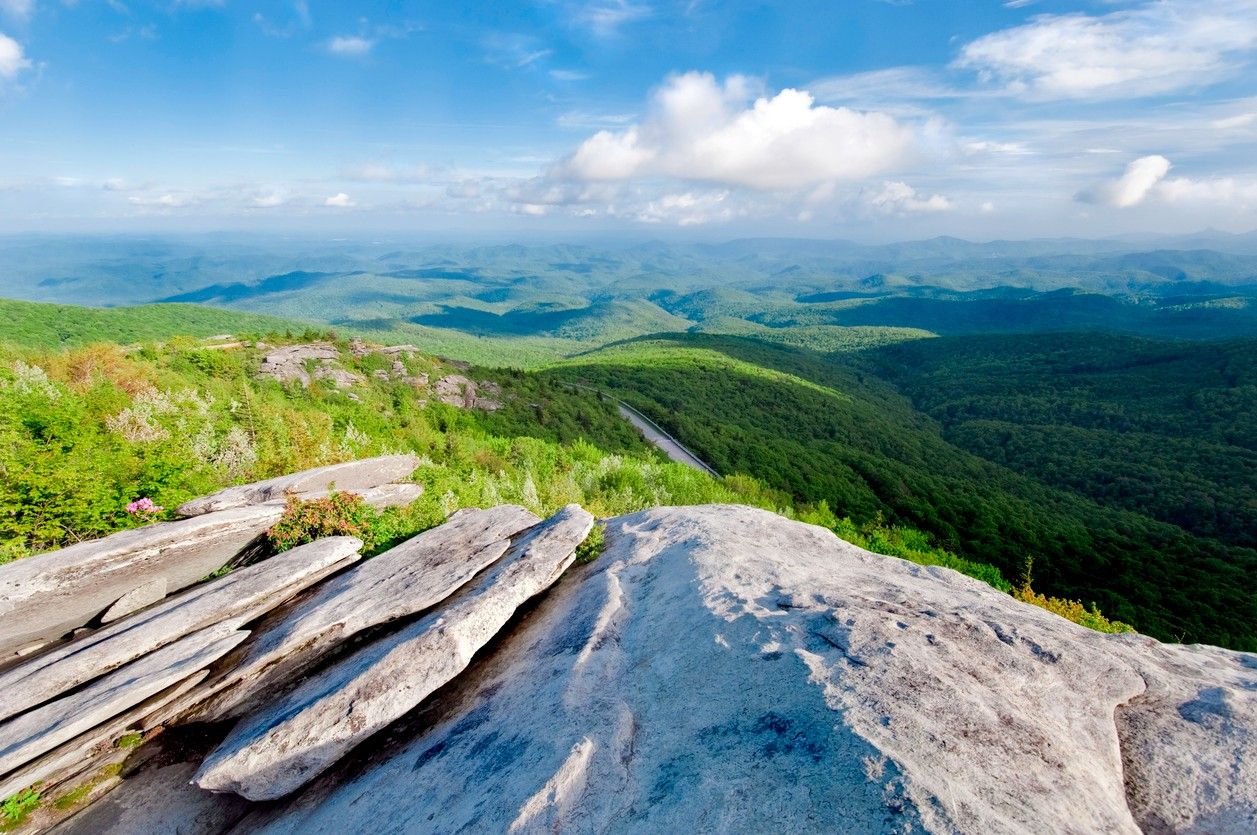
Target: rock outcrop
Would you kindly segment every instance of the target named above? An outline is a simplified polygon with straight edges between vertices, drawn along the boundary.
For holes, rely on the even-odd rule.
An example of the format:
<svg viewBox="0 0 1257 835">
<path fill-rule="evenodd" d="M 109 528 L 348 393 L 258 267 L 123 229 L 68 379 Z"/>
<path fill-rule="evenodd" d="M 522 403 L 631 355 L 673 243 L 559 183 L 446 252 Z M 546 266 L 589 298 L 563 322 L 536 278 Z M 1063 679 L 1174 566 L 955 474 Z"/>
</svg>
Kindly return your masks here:
<svg viewBox="0 0 1257 835">
<path fill-rule="evenodd" d="M 239 631 L 231 624 L 218 624 L 187 636 L 75 692 L 0 724 L 0 775 L 13 770 L 190 676 L 223 655 L 247 637 L 247 631 Z"/>
<path fill-rule="evenodd" d="M 172 592 L 189 586 L 229 563 L 283 515 L 283 499 L 207 513 L 180 520 L 153 524 L 0 565 L 0 662 L 28 647 L 38 648 L 84 626 L 140 590 L 162 583 Z M 422 494 L 421 484 L 388 484 L 355 492 L 375 508 L 408 505 Z M 233 489 L 248 494 L 256 491 L 257 484 Z M 321 496 L 321 492 L 297 494 L 302 498 Z M 188 504 L 204 504 L 205 499 Z"/>
<path fill-rule="evenodd" d="M 361 380 L 360 376 L 336 367 L 334 363 L 340 359 L 340 352 L 333 344 L 321 343 L 292 345 L 271 349 L 265 356 L 258 372 L 259 376 L 266 377 L 283 382 L 295 381 L 308 388 L 313 379 L 329 379 L 339 388 Z"/>
<path fill-rule="evenodd" d="M 352 748 L 417 706 L 422 700 L 464 670 L 474 654 L 499 632 L 523 602 L 549 588 L 574 560 L 576 550 L 593 526 L 593 517 L 577 506 L 570 506 L 524 534 L 497 563 L 435 611 L 409 627 L 362 650 L 308 680 L 288 696 L 247 716 L 207 759 L 196 779 L 199 786 L 216 791 L 230 791 L 252 800 L 274 799 L 289 794 L 332 765 Z"/>
<path fill-rule="evenodd" d="M 333 537 L 304 545 L 257 564 L 235 571 L 215 583 L 205 584 L 187 594 L 150 609 L 123 622 L 110 625 L 0 674 L 0 719 L 8 718 L 117 668 L 187 634 L 215 623 L 231 623 L 236 628 L 277 606 L 301 590 L 354 561 L 363 543 L 352 537 Z"/>
<path fill-rule="evenodd" d="M 362 632 L 420 612 L 440 602 L 508 551 L 512 538 L 541 520 L 519 506 L 500 506 L 490 510 L 459 510 L 442 526 L 429 530 L 374 558 L 354 572 L 334 578 L 263 626 L 240 662 L 212 683 L 193 716 L 201 720 L 219 720 L 243 713 L 270 700 L 275 687 L 290 680 L 324 655 L 327 649 Z"/>
<path fill-rule="evenodd" d="M 925 568 L 863 551 L 819 529 L 739 506 L 652 510 L 610 521 L 603 557 L 552 591 L 542 606 L 415 723 L 415 736 L 377 753 L 354 774 L 320 780 L 288 803 L 243 819 L 240 832 L 382 831 L 387 832 L 488 831 L 1131 832 L 1155 830 L 1246 832 L 1257 826 L 1257 657 L 1210 648 L 1165 646 L 1139 636 L 1101 636 L 946 569 Z M 1149 776 L 1127 766 L 1138 758 Z"/>
<path fill-rule="evenodd" d="M 593 517 L 572 505 L 544 522 L 521 507 L 456 512 L 447 522 L 369 560 L 355 562 L 356 544 L 324 540 L 240 570 L 22 663 L 0 679 L 0 697 L 13 715 L 0 725 L 0 784 L 7 793 L 40 780 L 54 787 L 115 751 L 108 743 L 127 728 L 178 735 L 180 724 L 201 744 L 147 757 L 97 804 L 62 824 L 64 832 L 183 830 L 244 833 L 512 831 L 1103 832 L 1257 830 L 1257 656 L 1201 646 L 1165 645 L 1141 636 L 1097 634 L 959 574 L 869 553 L 823 530 L 742 506 L 659 508 L 607 521 L 605 550 L 592 564 L 571 567 Z"/>
<path fill-rule="evenodd" d="M 213 494 L 184 503 L 176 511 L 180 516 L 189 517 L 212 512 L 282 500 L 287 493 L 306 494 L 333 489 L 352 492 L 407 480 L 419 465 L 417 456 L 406 454 L 373 457 L 325 466 L 246 485 L 230 487 Z"/>
<path fill-rule="evenodd" d="M 338 389 L 346 390 L 365 384 L 369 377 L 344 366 L 339 348 L 330 343 L 318 342 L 268 348 L 258 371 L 258 376 L 283 382 L 296 382 L 307 388 L 316 380 L 328 381 Z M 432 387 L 438 401 L 461 408 L 491 411 L 502 407 L 502 388 L 492 381 L 477 382 L 459 373 L 438 377 Z M 414 345 L 372 346 L 355 337 L 350 341 L 348 352 L 354 360 L 361 360 L 373 354 L 377 354 L 390 361 L 388 370 L 378 368 L 370 371 L 369 378 L 385 382 L 401 382 L 426 392 L 430 386 L 430 375 L 426 373 L 410 373 L 403 358 L 410 358 L 418 352 Z M 443 365 L 462 371 L 469 371 L 470 365 L 445 358 Z M 353 391 L 344 391 L 345 396 L 355 400 L 361 399 Z"/>
<path fill-rule="evenodd" d="M 444 403 L 461 408 L 473 408 L 490 411 L 501 408 L 501 387 L 491 381 L 478 383 L 468 377 L 458 374 L 452 374 L 440 378 L 436 381 L 435 388 L 437 399 Z"/>
</svg>

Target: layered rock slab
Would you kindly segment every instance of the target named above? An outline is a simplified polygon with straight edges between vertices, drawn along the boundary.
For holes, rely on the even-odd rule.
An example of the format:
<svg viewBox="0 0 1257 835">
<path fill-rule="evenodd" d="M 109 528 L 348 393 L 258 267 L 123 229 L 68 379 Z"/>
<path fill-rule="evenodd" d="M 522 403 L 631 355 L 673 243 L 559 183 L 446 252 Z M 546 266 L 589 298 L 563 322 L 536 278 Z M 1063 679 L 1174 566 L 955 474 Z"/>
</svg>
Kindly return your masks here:
<svg viewBox="0 0 1257 835">
<path fill-rule="evenodd" d="M 238 631 L 232 624 L 220 624 L 205 629 L 166 646 L 66 696 L 0 724 L 0 775 L 12 771 L 193 675 L 230 651 L 248 635 L 247 631 Z"/>
<path fill-rule="evenodd" d="M 120 597 L 101 617 L 101 623 L 107 624 L 125 617 L 162 600 L 166 597 L 169 591 L 167 581 L 163 576 L 145 583 Z"/>
<path fill-rule="evenodd" d="M 153 524 L 0 565 L 0 660 L 32 642 L 54 640 L 97 617 L 125 595 L 142 586 L 163 578 L 171 592 L 184 588 L 226 565 L 284 514 L 282 500 L 216 512 L 180 520 Z M 356 491 L 369 505 L 383 507 L 409 504 L 422 494 L 421 484 L 398 484 Z"/>
<path fill-rule="evenodd" d="M 1140 827 L 1208 825 L 1210 831 L 1248 831 L 1257 799 L 1256 713 L 1257 657 L 1210 648 L 1165 646 L 1145 638 L 1098 635 L 947 569 L 923 567 L 862 551 L 827 532 L 746 507 L 661 508 L 610 521 L 604 556 L 555 588 L 526 620 L 423 709 L 417 737 L 389 745 L 341 776 L 326 775 L 293 799 L 245 818 L 236 832 L 657 831 L 950 832 L 1140 831 Z M 1131 753 L 1154 775 L 1123 768 Z"/>
<path fill-rule="evenodd" d="M 272 800 L 288 794 L 331 766 L 353 747 L 417 706 L 422 700 L 463 671 L 473 656 L 508 622 L 521 604 L 552 586 L 573 561 L 576 549 L 592 528 L 593 516 L 572 504 L 522 535 L 502 558 L 428 616 L 317 674 L 282 700 L 246 717 L 207 759 L 195 778 L 198 786 L 215 791 L 230 791 L 252 800 Z"/>
<path fill-rule="evenodd" d="M 523 507 L 505 505 L 486 510 L 459 510 L 442 525 L 422 533 L 335 578 L 294 602 L 278 619 L 263 625 L 238 665 L 210 685 L 205 701 L 192 715 L 199 720 L 216 720 L 239 715 L 270 697 L 273 688 L 295 677 L 329 647 L 367 629 L 424 611 L 443 600 L 506 552 L 513 536 L 541 521 Z"/>
<path fill-rule="evenodd" d="M 381 456 L 329 465 L 254 483 L 226 488 L 213 494 L 186 502 L 176 510 L 179 515 L 189 517 L 211 512 L 281 500 L 288 492 L 300 494 L 333 489 L 354 492 L 408 479 L 418 466 L 420 460 L 413 454 Z"/>
<path fill-rule="evenodd" d="M 0 798 L 4 798 L 37 784 L 44 790 L 80 776 L 94 767 L 104 752 L 112 752 L 114 742 L 129 730 L 145 731 L 155 727 L 154 714 L 192 689 L 208 675 L 208 671 L 199 671 L 186 679 L 31 761 L 0 779 Z"/>
<path fill-rule="evenodd" d="M 26 558 L 0 566 L 0 658 L 28 642 L 55 639 L 74 628 L 87 623 L 133 589 L 162 577 L 170 589 L 185 588 L 228 562 L 283 515 L 282 505 L 263 505 L 171 522 L 158 523 Z"/>
<path fill-rule="evenodd" d="M 236 628 L 283 603 L 298 592 L 357 560 L 363 542 L 352 537 L 331 537 L 295 548 L 262 562 L 238 570 L 130 618 L 108 626 L 0 674 L 0 719 L 5 719 L 48 700 L 195 631 L 215 623 L 227 623 Z"/>
</svg>

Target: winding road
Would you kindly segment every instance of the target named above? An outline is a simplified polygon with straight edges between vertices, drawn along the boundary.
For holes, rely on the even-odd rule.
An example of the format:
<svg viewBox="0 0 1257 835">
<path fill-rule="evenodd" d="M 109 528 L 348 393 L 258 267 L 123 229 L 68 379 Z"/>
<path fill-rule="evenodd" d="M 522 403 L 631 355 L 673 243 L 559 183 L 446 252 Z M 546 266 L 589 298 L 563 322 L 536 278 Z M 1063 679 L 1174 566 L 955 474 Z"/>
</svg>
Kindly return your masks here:
<svg viewBox="0 0 1257 835">
<path fill-rule="evenodd" d="M 651 420 L 628 405 L 617 401 L 618 412 L 637 428 L 647 440 L 661 450 L 672 460 L 708 473 L 719 479 L 719 474 Z"/>
<path fill-rule="evenodd" d="M 601 390 L 583 384 L 567 382 L 562 384 L 596 393 L 601 397 L 615 403 L 620 414 L 641 432 L 646 440 L 662 451 L 672 460 L 709 474 L 716 478 L 721 478 L 719 473 L 687 448 L 648 417 L 631 406 Z"/>
</svg>

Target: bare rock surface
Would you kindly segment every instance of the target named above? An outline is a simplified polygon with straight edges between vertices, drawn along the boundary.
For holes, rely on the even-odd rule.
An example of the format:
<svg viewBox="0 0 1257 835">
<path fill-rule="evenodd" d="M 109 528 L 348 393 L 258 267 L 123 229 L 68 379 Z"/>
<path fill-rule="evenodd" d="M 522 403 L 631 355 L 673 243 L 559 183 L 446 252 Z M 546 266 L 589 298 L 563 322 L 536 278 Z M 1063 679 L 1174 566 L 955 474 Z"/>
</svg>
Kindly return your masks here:
<svg viewBox="0 0 1257 835">
<path fill-rule="evenodd" d="M 345 772 L 326 774 L 289 800 L 254 811 L 233 832 L 754 832 L 1024 832 L 1253 831 L 1257 826 L 1257 656 L 1212 648 L 1164 645 L 1140 636 L 1101 636 L 947 569 L 923 567 L 862 551 L 825 531 L 742 506 L 654 509 L 609 521 L 605 554 L 558 585 L 510 634 L 423 707 L 409 738 L 401 735 Z"/>
<path fill-rule="evenodd" d="M 194 516 L 187 519 L 157 523 L 0 565 L 0 664 L 16 651 L 36 641 L 53 641 L 95 619 L 123 596 L 143 584 L 164 579 L 170 592 L 189 587 L 229 562 L 283 515 L 284 503 L 279 500 Z M 378 508 L 409 504 L 422 494 L 422 484 L 385 485 L 356 491 L 366 503 Z"/>
<path fill-rule="evenodd" d="M 202 578 L 228 562 L 282 516 L 283 505 L 273 504 L 235 509 L 172 522 L 157 523 L 0 565 L 0 659 L 31 641 L 56 638 L 91 621 L 126 594 L 141 585 L 164 578 L 170 590 L 182 589 Z"/>
<path fill-rule="evenodd" d="M 265 356 L 258 372 L 260 376 L 268 377 L 282 382 L 295 381 L 308 387 L 312 379 L 311 369 L 318 371 L 328 368 L 330 364 L 341 357 L 335 346 L 325 343 L 311 343 L 285 346 L 271 349 Z"/>
<path fill-rule="evenodd" d="M 93 768 L 102 755 L 113 753 L 113 741 L 129 730 L 147 730 L 156 726 L 150 721 L 161 709 L 192 689 L 208 676 L 208 671 L 201 671 L 169 688 L 29 762 L 0 779 L 0 798 L 4 798 L 37 784 L 45 789 L 78 777 Z"/>
<path fill-rule="evenodd" d="M 52 830 L 59 835 L 150 835 L 156 833 L 176 833 L 180 835 L 214 835 L 225 831 L 247 812 L 247 803 L 239 797 L 222 794 L 214 795 L 199 790 L 188 782 L 196 766 L 189 763 L 174 763 L 145 771 L 126 781 L 125 790 L 110 794 Z"/>
<path fill-rule="evenodd" d="M 181 637 L 215 623 L 226 623 L 235 628 L 261 615 L 336 570 L 357 560 L 362 541 L 351 537 L 331 537 L 295 548 L 262 562 L 235 571 L 122 622 L 115 623 L 0 674 L 0 720 L 51 699 L 83 683 L 92 680 Z"/>
<path fill-rule="evenodd" d="M 417 456 L 403 454 L 381 456 L 329 465 L 250 484 L 227 488 L 211 495 L 189 501 L 178 508 L 177 513 L 182 516 L 195 516 L 210 512 L 280 500 L 289 492 L 300 494 L 335 489 L 343 491 L 356 491 L 404 480 L 412 474 L 419 464 Z"/>
<path fill-rule="evenodd" d="M 119 598 L 101 617 L 101 623 L 110 623 L 133 613 L 164 599 L 168 592 L 168 583 L 164 577 L 160 577 L 144 583 Z"/>
<path fill-rule="evenodd" d="M 446 404 L 462 408 L 473 408 L 491 411 L 501 408 L 500 396 L 501 388 L 496 383 L 488 382 L 478 383 L 462 374 L 451 374 L 438 379 L 435 384 L 435 392 L 437 399 Z"/>
<path fill-rule="evenodd" d="M 116 716 L 197 672 L 228 652 L 247 636 L 247 631 L 237 631 L 232 624 L 218 624 L 164 647 L 66 696 L 0 724 L 0 775 L 14 770 L 45 753 Z"/>
<path fill-rule="evenodd" d="M 440 602 L 508 551 L 511 537 L 541 520 L 522 507 L 506 505 L 486 510 L 463 510 L 453 514 L 445 524 L 424 532 L 320 586 L 294 603 L 281 619 L 262 628 L 247 649 L 246 658 L 211 686 L 217 696 L 202 707 L 198 718 L 215 719 L 238 714 L 251 706 L 251 700 L 265 698 L 270 686 L 293 676 L 327 647 L 343 641 L 365 629 L 420 612 Z"/>
<path fill-rule="evenodd" d="M 572 504 L 523 534 L 500 560 L 429 615 L 406 628 L 361 650 L 308 680 L 287 697 L 246 717 L 206 760 L 196 779 L 199 786 L 216 791 L 230 791 L 252 800 L 270 800 L 289 794 L 333 765 L 353 747 L 417 706 L 422 700 L 463 671 L 473 657 L 512 617 L 519 605 L 552 586 L 575 559 L 575 551 L 593 526 L 593 516 Z"/>
</svg>

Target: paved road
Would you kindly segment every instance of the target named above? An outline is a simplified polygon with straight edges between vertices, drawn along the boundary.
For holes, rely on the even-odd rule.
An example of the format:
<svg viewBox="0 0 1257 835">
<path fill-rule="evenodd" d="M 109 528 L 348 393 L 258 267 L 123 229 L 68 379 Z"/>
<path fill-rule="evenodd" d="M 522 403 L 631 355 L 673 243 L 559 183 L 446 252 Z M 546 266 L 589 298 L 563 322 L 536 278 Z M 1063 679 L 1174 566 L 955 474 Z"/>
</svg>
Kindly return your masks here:
<svg viewBox="0 0 1257 835">
<path fill-rule="evenodd" d="M 661 450 L 672 460 L 719 477 L 718 473 L 643 415 L 622 403 L 618 403 L 617 407 L 620 414 L 640 430 L 647 440 Z"/>
</svg>

